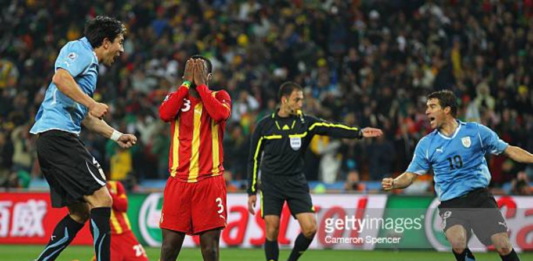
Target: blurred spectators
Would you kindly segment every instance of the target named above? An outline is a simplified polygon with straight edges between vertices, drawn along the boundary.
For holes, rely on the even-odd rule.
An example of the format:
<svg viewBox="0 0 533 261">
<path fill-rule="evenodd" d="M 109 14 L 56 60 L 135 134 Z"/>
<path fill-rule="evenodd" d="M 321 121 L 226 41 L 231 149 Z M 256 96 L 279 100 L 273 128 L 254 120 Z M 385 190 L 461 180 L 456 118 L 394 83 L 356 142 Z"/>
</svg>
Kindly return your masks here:
<svg viewBox="0 0 533 261">
<path fill-rule="evenodd" d="M 512 180 L 511 185 L 511 193 L 515 195 L 531 195 L 533 192 L 533 188 L 530 186 L 528 177 L 527 176 L 525 171 L 520 171 L 522 172 L 519 172 L 516 178 Z"/>
<path fill-rule="evenodd" d="M 365 184 L 364 184 L 360 182 L 359 173 L 355 170 L 351 170 L 347 175 L 347 176 L 344 187 L 344 192 L 348 192 L 352 191 L 361 192 L 365 191 L 366 187 Z"/>
<path fill-rule="evenodd" d="M 139 134 L 138 150 L 132 153 L 132 172 L 138 180 L 164 177 L 165 146 L 160 138 L 161 132 L 156 126 L 157 108 L 167 94 L 179 85 L 185 59 L 197 53 L 210 57 L 214 66 L 212 89 L 227 89 L 235 103 L 225 139 L 227 155 L 225 164 L 235 179 L 244 179 L 244 159 L 248 157 L 247 141 L 256 121 L 275 110 L 277 89 L 283 81 L 292 80 L 305 87 L 306 104 L 303 111 L 330 120 L 344 122 L 347 114 L 353 119 L 346 123 L 387 129 L 386 146 L 373 153 L 361 142 L 342 142 L 340 148 L 340 167 L 320 176 L 344 183 L 349 172 L 356 170 L 364 180 L 403 171 L 411 158 L 415 143 L 430 129 L 424 114 L 426 94 L 444 88 L 451 89 L 460 99 L 460 118 L 480 122 L 495 130 L 506 142 L 533 149 L 533 87 L 531 82 L 533 59 L 533 5 L 531 1 L 421 1 L 302 1 L 292 0 L 198 1 L 168 0 L 142 1 L 34 1 L 12 0 L 0 6 L 0 131 L 8 141 L 12 135 L 16 156 L 13 166 L 2 156 L 0 169 L 32 168 L 32 147 L 24 126 L 31 124 L 54 71 L 53 64 L 60 47 L 68 41 L 82 37 L 84 21 L 101 14 L 115 16 L 127 25 L 128 33 L 124 45 L 125 53 L 115 65 L 108 68 L 101 66 L 95 98 L 110 105 L 111 112 L 105 119 L 114 127 Z M 106 140 L 83 132 L 82 139 L 91 143 L 91 149 L 107 159 L 102 164 L 108 173 L 114 149 L 106 147 Z M 517 165 L 511 172 L 499 176 L 491 185 L 499 186 L 513 179 L 523 166 Z M 497 157 L 488 157 L 492 172 L 503 173 Z M 307 175 L 311 179 L 319 179 L 318 170 L 328 166 L 311 166 Z M 10 142 L 0 141 L 0 147 L 4 154 L 10 150 Z M 321 155 L 311 154 L 318 165 Z M 376 167 L 391 166 L 385 170 L 375 171 Z"/>
</svg>

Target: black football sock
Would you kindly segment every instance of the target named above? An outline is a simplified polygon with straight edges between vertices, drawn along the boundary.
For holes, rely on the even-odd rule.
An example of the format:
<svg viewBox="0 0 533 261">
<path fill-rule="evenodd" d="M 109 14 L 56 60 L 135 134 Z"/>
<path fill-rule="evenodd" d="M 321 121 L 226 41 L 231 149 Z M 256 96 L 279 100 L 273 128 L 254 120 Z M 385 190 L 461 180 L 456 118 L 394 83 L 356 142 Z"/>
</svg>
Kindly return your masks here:
<svg viewBox="0 0 533 261">
<path fill-rule="evenodd" d="M 78 232 L 83 228 L 84 224 L 81 224 L 75 221 L 67 214 L 56 226 L 50 239 L 46 247 L 37 259 L 37 261 L 47 260 L 52 261 L 56 259 L 59 255 L 72 241 L 75 237 Z"/>
<path fill-rule="evenodd" d="M 279 249 L 278 242 L 277 240 L 273 241 L 269 241 L 267 238 L 265 241 L 265 253 L 267 261 L 278 261 L 279 255 Z"/>
<path fill-rule="evenodd" d="M 502 260 L 503 261 L 520 261 L 520 260 L 514 249 L 509 253 L 509 254 L 504 256 L 500 255 L 500 256 Z"/>
<path fill-rule="evenodd" d="M 107 207 L 101 207 L 99 208 L 93 208 L 91 211 L 91 230 L 93 237 L 96 261 L 110 261 L 110 243 L 111 241 L 110 224 L 111 208 Z"/>
<path fill-rule="evenodd" d="M 300 233 L 297 238 L 293 249 L 288 260 L 289 261 L 295 261 L 306 251 L 313 240 L 313 238 L 310 239 L 306 237 L 301 233 Z"/>
</svg>

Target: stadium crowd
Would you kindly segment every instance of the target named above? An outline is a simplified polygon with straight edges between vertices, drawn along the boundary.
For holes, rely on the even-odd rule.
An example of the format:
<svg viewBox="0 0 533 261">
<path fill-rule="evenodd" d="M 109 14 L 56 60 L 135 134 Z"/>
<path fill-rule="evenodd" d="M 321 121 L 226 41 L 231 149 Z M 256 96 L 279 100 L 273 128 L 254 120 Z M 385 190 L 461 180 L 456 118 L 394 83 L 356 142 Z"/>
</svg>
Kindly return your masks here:
<svg viewBox="0 0 533 261">
<path fill-rule="evenodd" d="M 40 176 L 35 154 L 35 138 L 27 133 L 51 80 L 55 58 L 60 47 L 83 36 L 83 25 L 87 19 L 101 14 L 115 16 L 127 25 L 128 32 L 124 45 L 125 52 L 111 68 L 101 67 L 95 99 L 111 106 L 105 120 L 123 132 L 136 133 L 140 140 L 133 150 L 121 150 L 115 143 L 82 131 L 84 142 L 112 179 L 163 179 L 167 177 L 170 127 L 158 119 L 157 109 L 166 95 L 181 83 L 184 62 L 191 54 L 202 54 L 213 60 L 214 72 L 210 88 L 227 90 L 233 99 L 233 109 L 224 140 L 227 180 L 245 180 L 250 135 L 257 120 L 274 111 L 279 84 L 289 79 L 305 87 L 305 112 L 349 125 L 381 127 L 387 135 L 374 141 L 335 140 L 317 136 L 309 148 L 306 174 L 308 179 L 329 183 L 347 181 L 344 190 L 361 190 L 360 180 L 377 180 L 403 172 L 411 159 L 416 142 L 431 129 L 425 115 L 425 96 L 434 90 L 451 89 L 460 99 L 460 119 L 467 121 L 477 121 L 493 129 L 507 142 L 533 152 L 533 73 L 530 69 L 533 65 L 533 1 L 470 1 L 448 0 L 437 1 L 331 0 L 283 0 L 125 1 L 50 1 L 12 0 L 0 8 L 0 183 L 4 186 L 28 186 L 32 179 Z M 517 178 L 533 179 L 533 169 L 512 162 L 504 157 L 494 156 L 489 158 L 493 187 L 497 188 Z M 531 190 L 520 188 L 512 191 L 526 193 Z M 421 184 L 421 192 L 432 187 Z M 528 183 L 514 180 L 514 185 Z"/>
</svg>

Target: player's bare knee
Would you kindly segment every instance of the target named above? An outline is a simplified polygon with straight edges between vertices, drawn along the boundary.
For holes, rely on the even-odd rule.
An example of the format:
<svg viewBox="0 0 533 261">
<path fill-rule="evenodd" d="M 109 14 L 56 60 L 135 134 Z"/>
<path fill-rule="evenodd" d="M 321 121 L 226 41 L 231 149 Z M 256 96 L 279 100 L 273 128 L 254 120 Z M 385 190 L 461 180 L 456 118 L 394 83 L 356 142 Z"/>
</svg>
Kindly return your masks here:
<svg viewBox="0 0 533 261">
<path fill-rule="evenodd" d="M 466 249 L 467 243 L 466 245 L 466 241 L 460 240 L 455 241 L 453 240 L 449 240 L 450 244 L 454 250 L 456 253 L 462 253 L 462 250 Z M 461 251 L 455 251 L 456 248 L 457 249 L 459 250 L 462 249 Z"/>
<path fill-rule="evenodd" d="M 167 260 L 175 260 L 179 252 L 179 249 L 170 242 L 163 240 L 163 242 L 161 246 L 161 251 L 162 261 Z"/>
<path fill-rule="evenodd" d="M 493 244 L 500 255 L 508 255 L 512 250 L 512 246 L 510 241 L 506 233 L 500 233 L 492 236 L 491 239 Z"/>
<path fill-rule="evenodd" d="M 271 227 L 266 229 L 266 236 L 269 241 L 273 241 L 277 240 L 279 232 L 279 227 Z"/>
<path fill-rule="evenodd" d="M 314 238 L 315 235 L 317 231 L 317 229 L 315 225 L 308 227 L 304 229 L 302 229 L 302 232 L 305 237 L 310 239 Z"/>
<path fill-rule="evenodd" d="M 279 230 L 279 219 L 277 222 L 266 219 L 265 218 L 266 226 L 266 236 L 269 241 L 274 241 L 278 238 Z"/>
<path fill-rule="evenodd" d="M 450 244 L 456 253 L 462 253 L 466 248 L 467 244 L 466 239 L 465 237 L 458 235 L 460 236 L 450 237 L 449 236 L 448 240 Z"/>
<path fill-rule="evenodd" d="M 90 217 L 89 206 L 85 203 L 77 203 L 66 207 L 69 209 L 69 216 L 75 221 L 82 224 L 86 222 Z"/>
<path fill-rule="evenodd" d="M 456 254 L 460 254 L 463 253 L 466 249 L 466 247 L 452 247 L 453 252 L 458 253 Z"/>
<path fill-rule="evenodd" d="M 219 260 L 217 259 L 218 253 L 218 249 L 216 246 L 212 245 L 208 246 L 202 246 L 201 250 L 202 252 L 202 254 L 205 260 Z"/>
</svg>

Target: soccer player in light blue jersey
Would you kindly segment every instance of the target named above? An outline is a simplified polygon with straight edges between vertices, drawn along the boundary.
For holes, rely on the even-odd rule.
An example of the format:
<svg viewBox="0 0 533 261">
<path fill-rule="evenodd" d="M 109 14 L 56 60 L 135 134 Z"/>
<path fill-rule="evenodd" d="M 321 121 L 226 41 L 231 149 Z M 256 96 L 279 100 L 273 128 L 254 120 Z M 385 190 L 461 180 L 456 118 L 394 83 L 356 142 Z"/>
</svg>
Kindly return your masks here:
<svg viewBox="0 0 533 261">
<path fill-rule="evenodd" d="M 106 179 L 98 162 L 87 150 L 79 137 L 82 123 L 87 129 L 114 140 L 123 148 L 128 148 L 136 144 L 136 136 L 129 134 L 123 134 L 108 125 L 102 118 L 108 110 L 107 105 L 95 101 L 92 97 L 95 91 L 99 64 L 111 65 L 118 56 L 124 51 L 123 46 L 125 27 L 120 21 L 107 17 L 100 16 L 86 23 L 85 36 L 79 40 L 68 42 L 61 50 L 55 62 L 55 73 L 46 93 L 45 98 L 36 116 L 36 120 L 30 132 L 39 136 L 37 143 L 38 158 L 42 172 L 50 187 L 52 206 L 56 208 L 67 207 L 70 212 L 56 226 L 47 246 L 36 260 L 40 261 L 44 260 L 53 261 L 70 244 L 86 221 L 90 220 L 90 226 L 94 241 L 95 254 L 97 261 L 110 261 L 110 221 L 112 199 L 106 187 Z"/>
<path fill-rule="evenodd" d="M 435 189 L 441 203 L 438 210 L 443 220 L 443 225 L 445 234 L 452 247 L 456 260 L 476 260 L 468 248 L 467 244 L 472 230 L 484 245 L 494 244 L 503 261 L 514 261 L 519 259 L 510 242 L 505 221 L 491 193 L 487 190 L 491 177 L 485 158 L 486 153 L 497 154 L 503 154 L 515 161 L 523 163 L 533 163 L 533 155 L 518 147 L 510 145 L 500 139 L 497 134 L 485 126 L 478 123 L 468 122 L 462 122 L 456 119 L 457 107 L 456 96 L 450 91 L 445 90 L 432 93 L 428 96 L 426 113 L 434 130 L 419 141 L 411 163 L 405 173 L 394 179 L 390 178 L 383 179 L 382 184 L 384 190 L 402 189 L 411 185 L 418 176 L 426 173 L 432 168 L 434 173 Z"/>
</svg>

